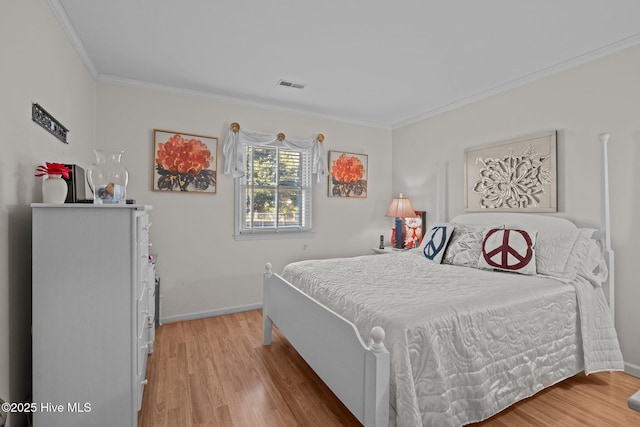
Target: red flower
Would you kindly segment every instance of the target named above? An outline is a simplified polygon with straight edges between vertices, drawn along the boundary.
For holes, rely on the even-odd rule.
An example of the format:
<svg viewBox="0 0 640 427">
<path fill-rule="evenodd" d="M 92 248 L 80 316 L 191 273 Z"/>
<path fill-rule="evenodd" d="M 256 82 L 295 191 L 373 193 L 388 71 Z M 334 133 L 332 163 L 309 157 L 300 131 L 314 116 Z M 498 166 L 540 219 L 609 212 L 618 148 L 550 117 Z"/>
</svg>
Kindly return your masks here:
<svg viewBox="0 0 640 427">
<path fill-rule="evenodd" d="M 65 179 L 69 179 L 69 173 L 73 170 L 67 167 L 61 163 L 54 163 L 46 162 L 46 166 L 41 165 L 37 167 L 37 171 L 41 173 L 34 174 L 38 177 L 46 175 L 62 175 Z"/>
<path fill-rule="evenodd" d="M 340 182 L 354 184 L 363 178 L 364 168 L 363 164 L 357 157 L 353 156 L 349 157 L 343 153 L 338 159 L 333 162 L 331 174 L 334 179 Z"/>
<path fill-rule="evenodd" d="M 158 143 L 159 147 L 157 153 L 156 163 L 168 172 L 175 174 L 181 174 L 198 175 L 204 169 L 208 169 L 213 158 L 211 152 L 204 143 L 196 139 L 185 140 L 181 135 L 175 135 L 164 143 Z"/>
</svg>

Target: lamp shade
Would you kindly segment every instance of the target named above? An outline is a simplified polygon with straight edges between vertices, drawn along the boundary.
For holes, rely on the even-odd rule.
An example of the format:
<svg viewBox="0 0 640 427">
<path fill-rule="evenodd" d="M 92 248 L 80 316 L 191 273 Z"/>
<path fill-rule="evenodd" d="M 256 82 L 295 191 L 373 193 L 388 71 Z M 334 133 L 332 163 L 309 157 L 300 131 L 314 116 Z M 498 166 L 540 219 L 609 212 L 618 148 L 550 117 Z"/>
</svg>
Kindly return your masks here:
<svg viewBox="0 0 640 427">
<path fill-rule="evenodd" d="M 385 215 L 385 216 L 392 217 L 400 218 L 417 217 L 409 199 L 404 197 L 402 193 L 400 193 L 398 198 L 394 198 L 391 203 Z"/>
</svg>

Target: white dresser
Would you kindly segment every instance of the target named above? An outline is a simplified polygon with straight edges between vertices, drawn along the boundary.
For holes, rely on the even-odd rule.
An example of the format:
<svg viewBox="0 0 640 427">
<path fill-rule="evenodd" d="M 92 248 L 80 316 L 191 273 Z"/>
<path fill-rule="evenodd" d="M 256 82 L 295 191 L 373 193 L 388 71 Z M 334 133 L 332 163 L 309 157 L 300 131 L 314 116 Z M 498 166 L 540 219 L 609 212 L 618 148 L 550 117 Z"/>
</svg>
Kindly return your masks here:
<svg viewBox="0 0 640 427">
<path fill-rule="evenodd" d="M 153 264 L 149 262 L 149 205 L 32 204 L 33 242 L 32 336 L 33 344 L 33 401 L 37 406 L 33 419 L 34 427 L 136 426 L 144 388 L 147 358 L 153 347 L 155 306 L 154 301 L 155 284 Z"/>
</svg>

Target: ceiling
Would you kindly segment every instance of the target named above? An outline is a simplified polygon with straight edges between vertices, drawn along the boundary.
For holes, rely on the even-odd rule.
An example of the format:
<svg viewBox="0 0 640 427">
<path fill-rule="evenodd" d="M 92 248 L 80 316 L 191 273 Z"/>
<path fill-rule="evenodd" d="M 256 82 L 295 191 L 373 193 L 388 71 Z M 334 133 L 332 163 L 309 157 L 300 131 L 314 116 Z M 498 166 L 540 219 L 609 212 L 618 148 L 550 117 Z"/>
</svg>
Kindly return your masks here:
<svg viewBox="0 0 640 427">
<path fill-rule="evenodd" d="M 640 42 L 640 3 L 636 0 L 414 0 L 326 0 L 310 2 L 299 0 L 48 0 L 91 74 L 97 79 L 114 80 L 183 90 L 191 93 L 295 111 L 384 128 L 393 128 L 464 104 Z M 277 85 L 281 79 L 305 85 L 304 90 Z"/>
</svg>

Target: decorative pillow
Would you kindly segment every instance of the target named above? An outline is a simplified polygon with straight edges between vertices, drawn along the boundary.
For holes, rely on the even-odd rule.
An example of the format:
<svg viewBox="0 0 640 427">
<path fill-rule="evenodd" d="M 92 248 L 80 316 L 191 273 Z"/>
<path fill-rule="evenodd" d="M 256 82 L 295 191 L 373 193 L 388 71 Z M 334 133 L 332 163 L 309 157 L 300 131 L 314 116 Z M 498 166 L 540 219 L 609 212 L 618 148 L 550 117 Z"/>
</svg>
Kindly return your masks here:
<svg viewBox="0 0 640 427">
<path fill-rule="evenodd" d="M 511 228 L 494 228 L 485 232 L 483 238 L 481 255 L 478 261 L 478 267 L 484 268 L 494 269 L 530 275 L 536 275 L 535 245 L 536 241 L 537 231 Z"/>
<path fill-rule="evenodd" d="M 428 233 L 424 236 L 423 241 L 419 248 L 421 254 L 435 263 L 441 263 L 448 243 L 454 231 L 455 226 L 453 224 L 443 223 L 438 224 L 434 224 Z"/>
<path fill-rule="evenodd" d="M 579 238 L 581 233 L 579 229 L 575 229 L 567 232 L 555 232 L 539 231 L 536 244 L 536 265 L 538 274 L 568 281 L 575 277 L 575 268 L 570 268 L 569 263 L 572 252 L 577 249 Z"/>
<path fill-rule="evenodd" d="M 484 232 L 492 228 L 500 227 L 500 225 L 468 224 L 460 224 L 454 223 L 455 229 L 446 250 L 442 263 L 477 268 L 478 266 L 478 260 L 480 256 Z"/>
</svg>

